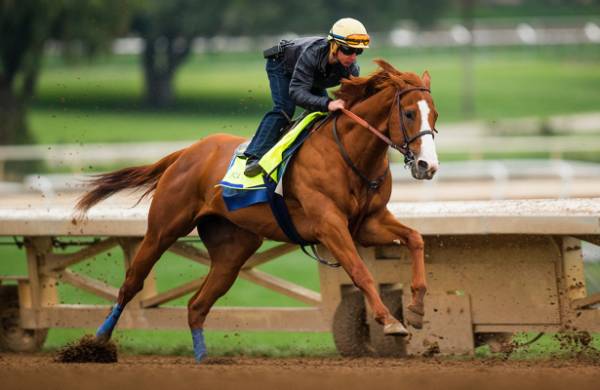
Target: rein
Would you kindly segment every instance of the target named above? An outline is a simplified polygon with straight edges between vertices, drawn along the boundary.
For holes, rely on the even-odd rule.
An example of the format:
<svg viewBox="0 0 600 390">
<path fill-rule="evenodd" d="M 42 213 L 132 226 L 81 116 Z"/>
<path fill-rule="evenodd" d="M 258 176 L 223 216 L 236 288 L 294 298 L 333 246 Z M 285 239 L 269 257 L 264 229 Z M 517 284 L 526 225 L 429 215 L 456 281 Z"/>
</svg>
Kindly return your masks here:
<svg viewBox="0 0 600 390">
<path fill-rule="evenodd" d="M 341 154 L 345 161 L 350 167 L 363 181 L 367 183 L 369 190 L 377 190 L 383 182 L 389 170 L 389 163 L 386 169 L 386 171 L 380 176 L 375 179 L 370 179 L 354 164 L 347 151 L 344 147 L 339 138 L 337 131 L 336 125 L 337 121 L 337 116 L 333 122 L 333 132 L 334 138 L 339 148 Z M 359 116 L 357 118 L 362 120 Z"/>
</svg>

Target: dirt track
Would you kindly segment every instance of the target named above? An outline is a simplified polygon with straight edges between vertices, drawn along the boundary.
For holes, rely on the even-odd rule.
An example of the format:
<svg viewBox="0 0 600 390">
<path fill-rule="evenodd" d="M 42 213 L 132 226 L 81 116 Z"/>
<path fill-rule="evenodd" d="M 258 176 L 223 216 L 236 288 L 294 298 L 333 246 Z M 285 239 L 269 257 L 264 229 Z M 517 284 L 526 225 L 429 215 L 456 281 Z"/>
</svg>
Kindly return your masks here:
<svg viewBox="0 0 600 390">
<path fill-rule="evenodd" d="M 371 390 L 408 388 L 420 390 L 424 388 L 447 389 L 471 388 L 476 389 L 513 389 L 517 388 L 570 389 L 580 390 L 598 388 L 600 381 L 600 366 L 583 362 L 569 361 L 508 362 L 496 360 L 453 361 L 432 359 L 370 359 L 312 358 L 290 359 L 230 358 L 210 358 L 202 365 L 195 365 L 191 357 L 139 356 L 121 356 L 117 364 L 66 364 L 54 363 L 50 355 L 28 355 L 0 354 L 0 388 L 5 389 L 78 389 L 82 390 L 103 389 L 116 390 L 121 388 L 139 390 L 170 389 L 242 389 L 246 390 L 261 389 L 363 389 Z"/>
</svg>

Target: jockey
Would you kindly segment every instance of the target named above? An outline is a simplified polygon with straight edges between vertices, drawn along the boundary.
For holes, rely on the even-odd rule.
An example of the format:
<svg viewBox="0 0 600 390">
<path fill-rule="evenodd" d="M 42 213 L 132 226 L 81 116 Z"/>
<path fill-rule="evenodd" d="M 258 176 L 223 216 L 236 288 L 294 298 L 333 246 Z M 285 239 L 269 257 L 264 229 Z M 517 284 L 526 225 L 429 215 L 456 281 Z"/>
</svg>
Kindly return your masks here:
<svg viewBox="0 0 600 390">
<path fill-rule="evenodd" d="M 273 109 L 265 114 L 255 134 L 245 152 L 247 159 L 244 174 L 249 177 L 254 177 L 263 171 L 258 163 L 260 159 L 279 140 L 281 131 L 291 120 L 297 105 L 311 111 L 328 111 L 332 112 L 345 107 L 342 99 L 332 100 L 328 95 L 326 89 L 340 84 L 341 79 L 359 75 L 359 67 L 356 63 L 356 59 L 370 43 L 370 38 L 362 23 L 353 18 L 344 18 L 337 21 L 332 27 L 327 38 L 317 37 L 300 38 L 289 41 L 283 40 L 277 45 L 264 51 L 264 56 L 267 60 L 266 69 L 269 80 L 272 99 L 274 104 Z"/>
</svg>

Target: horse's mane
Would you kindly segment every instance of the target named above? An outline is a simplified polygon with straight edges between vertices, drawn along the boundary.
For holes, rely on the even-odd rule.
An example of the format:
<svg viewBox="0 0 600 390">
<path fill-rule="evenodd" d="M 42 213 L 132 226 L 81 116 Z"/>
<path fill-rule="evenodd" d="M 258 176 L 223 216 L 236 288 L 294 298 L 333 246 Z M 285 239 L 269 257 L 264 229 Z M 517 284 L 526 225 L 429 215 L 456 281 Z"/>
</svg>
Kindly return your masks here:
<svg viewBox="0 0 600 390">
<path fill-rule="evenodd" d="M 421 87 L 425 86 L 423 81 L 417 74 L 410 72 L 401 72 L 394 68 L 392 65 L 381 59 L 377 59 L 373 61 L 380 67 L 375 72 L 365 77 L 352 77 L 349 79 L 343 79 L 341 85 L 340 89 L 334 92 L 336 97 L 345 101 L 347 107 L 351 107 L 358 102 L 364 100 L 378 92 L 389 87 L 393 87 L 402 89 L 408 86 Z"/>
</svg>

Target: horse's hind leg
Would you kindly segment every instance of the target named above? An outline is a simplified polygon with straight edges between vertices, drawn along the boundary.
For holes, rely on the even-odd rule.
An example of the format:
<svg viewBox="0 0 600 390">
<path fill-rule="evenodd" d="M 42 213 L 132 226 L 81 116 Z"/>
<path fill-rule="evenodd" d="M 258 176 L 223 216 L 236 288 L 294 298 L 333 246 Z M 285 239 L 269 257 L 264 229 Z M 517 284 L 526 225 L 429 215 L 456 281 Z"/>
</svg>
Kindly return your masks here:
<svg viewBox="0 0 600 390">
<path fill-rule="evenodd" d="M 124 308 L 143 287 L 143 283 L 153 266 L 167 249 L 180 237 L 188 234 L 194 227 L 194 211 L 188 202 L 173 200 L 173 190 L 167 188 L 162 191 L 158 191 L 154 197 L 148 216 L 148 228 L 134 259 L 126 273 L 126 277 L 119 291 L 117 303 L 103 323 L 98 329 L 96 335 L 97 340 L 103 342 L 109 340 L 113 330 Z M 167 194 L 172 195 L 167 200 Z"/>
<path fill-rule="evenodd" d="M 210 270 L 202 286 L 194 296 L 188 301 L 188 321 L 192 335 L 195 359 L 199 361 L 205 356 L 206 350 L 203 333 L 204 322 L 211 308 L 218 298 L 225 294 L 230 288 L 236 279 L 241 268 L 245 262 L 261 245 L 262 239 L 256 235 L 240 228 L 223 218 L 214 216 L 208 216 L 198 224 L 199 234 L 209 253 L 211 260 Z"/>
</svg>

